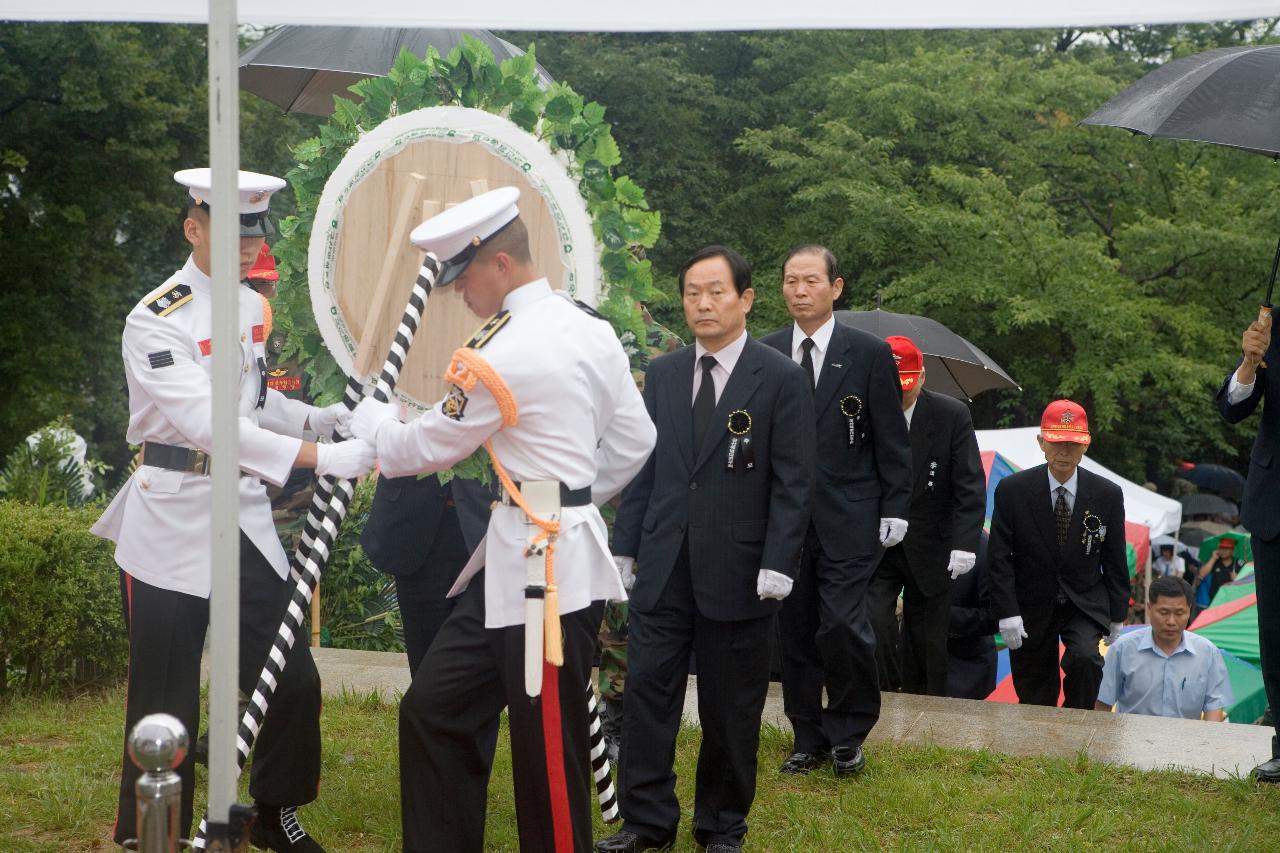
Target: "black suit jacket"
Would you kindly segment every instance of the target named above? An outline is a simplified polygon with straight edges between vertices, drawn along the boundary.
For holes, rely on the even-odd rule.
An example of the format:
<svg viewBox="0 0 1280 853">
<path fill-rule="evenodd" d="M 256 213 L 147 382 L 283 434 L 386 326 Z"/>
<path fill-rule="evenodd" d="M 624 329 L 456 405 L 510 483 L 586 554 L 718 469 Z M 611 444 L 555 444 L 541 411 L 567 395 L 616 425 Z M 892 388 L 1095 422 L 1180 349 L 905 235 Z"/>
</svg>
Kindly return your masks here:
<svg viewBox="0 0 1280 853">
<path fill-rule="evenodd" d="M 976 553 L 985 516 L 986 482 L 970 412 L 963 402 L 925 389 L 917 399 L 909 431 L 912 463 L 912 495 L 907 536 L 898 547 L 904 549 L 909 571 L 922 592 L 929 595 L 941 593 L 951 582 L 947 567 L 952 549 Z"/>
<path fill-rule="evenodd" d="M 1280 460 L 1276 459 L 1277 444 L 1280 440 L 1280 340 L 1274 337 L 1264 360 L 1277 370 L 1258 368 L 1251 396 L 1232 406 L 1227 400 L 1227 392 L 1234 370 L 1225 380 L 1217 396 L 1218 409 L 1229 423 L 1238 423 L 1253 412 L 1266 394 L 1270 394 L 1269 403 L 1263 407 L 1261 422 L 1252 450 L 1241 510 L 1241 520 L 1244 527 L 1263 540 L 1272 540 L 1280 536 Z"/>
<path fill-rule="evenodd" d="M 807 378 L 799 366 L 749 337 L 722 393 L 702 449 L 695 454 L 692 438 L 692 409 L 695 348 L 691 345 L 653 360 L 646 374 L 642 397 L 657 429 L 657 446 L 640 473 L 624 492 L 614 527 L 614 554 L 637 558 L 636 580 L 629 607 L 645 613 L 655 608 L 687 536 L 691 577 L 696 604 L 704 617 L 722 621 L 750 619 L 776 612 L 781 602 L 757 598 L 757 574 L 762 567 L 794 577 L 797 556 L 808 522 L 808 507 L 814 479 L 814 427 Z M 734 470 L 727 470 L 730 414 L 738 409 L 750 414 L 755 467 L 749 472 L 741 455 Z"/>
<path fill-rule="evenodd" d="M 848 520 L 853 513 L 869 513 L 878 518 L 909 518 L 911 495 L 911 451 L 902 406 L 901 389 L 897 369 L 889 346 L 878 337 L 836 322 L 812 398 L 816 418 L 818 473 L 811 519 L 827 556 L 839 561 L 868 551 L 868 543 L 858 541 Z M 859 400 L 863 410 L 858 430 L 866 435 L 850 447 L 848 418 L 841 410 L 841 401 L 850 400 L 850 407 L 856 406 Z M 767 336 L 761 340 L 791 361 L 792 325 Z"/>
<path fill-rule="evenodd" d="M 998 630 L 997 620 L 991 614 L 988 563 L 988 536 L 981 532 L 976 553 L 977 558 L 974 568 L 953 581 L 950 588 L 951 600 L 948 631 L 948 651 L 953 656 L 965 658 L 978 656 L 994 648 L 993 636 Z"/>
<path fill-rule="evenodd" d="M 487 529 L 491 503 L 495 498 L 493 490 L 474 480 L 454 478 L 446 488 L 434 475 L 419 478 L 415 475 L 387 479 L 380 474 L 369 515 L 359 540 L 374 567 L 391 575 L 410 575 L 420 570 L 437 534 L 446 498 L 451 496 L 457 509 L 459 523 L 468 551 L 474 552 Z"/>
<path fill-rule="evenodd" d="M 1123 496 L 1119 486 L 1080 467 L 1078 486 L 1065 548 L 1059 552 L 1046 464 L 1005 476 L 996 486 L 988 556 L 992 608 L 997 619 L 1021 615 L 1027 632 L 1034 637 L 1042 634 L 1053 612 L 1059 588 L 1105 632 L 1111 622 L 1122 622 L 1127 614 L 1130 592 L 1126 555 Z M 1086 558 L 1083 549 L 1083 518 L 1086 511 L 1098 517 L 1105 528 L 1105 541 Z"/>
</svg>

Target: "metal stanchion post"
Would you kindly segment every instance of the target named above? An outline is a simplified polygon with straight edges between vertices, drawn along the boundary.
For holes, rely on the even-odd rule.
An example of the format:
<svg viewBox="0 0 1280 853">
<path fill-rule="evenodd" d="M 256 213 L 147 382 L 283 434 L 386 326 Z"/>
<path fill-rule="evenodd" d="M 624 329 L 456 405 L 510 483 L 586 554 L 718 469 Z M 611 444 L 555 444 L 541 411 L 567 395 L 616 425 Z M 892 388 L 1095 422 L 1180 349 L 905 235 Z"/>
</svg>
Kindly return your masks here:
<svg viewBox="0 0 1280 853">
<path fill-rule="evenodd" d="M 188 735 L 182 723 L 170 714 L 159 713 L 146 716 L 135 725 L 128 739 L 128 752 L 131 760 L 144 772 L 135 785 L 138 839 L 126 843 L 126 848 L 145 853 L 177 853 L 181 842 L 178 836 L 182 782 L 176 770 L 187 755 Z"/>
</svg>

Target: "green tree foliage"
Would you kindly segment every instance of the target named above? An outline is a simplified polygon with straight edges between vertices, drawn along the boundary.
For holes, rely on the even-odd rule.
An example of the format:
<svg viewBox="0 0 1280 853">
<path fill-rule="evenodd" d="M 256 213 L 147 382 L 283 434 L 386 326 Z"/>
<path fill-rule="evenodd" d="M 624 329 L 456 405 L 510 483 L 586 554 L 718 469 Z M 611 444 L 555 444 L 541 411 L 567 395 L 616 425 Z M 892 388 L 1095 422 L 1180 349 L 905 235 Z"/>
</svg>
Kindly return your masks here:
<svg viewBox="0 0 1280 853">
<path fill-rule="evenodd" d="M 0 24 L 0 289 L 0 359 L 6 378 L 0 389 L 0 452 L 5 453 L 38 427 L 61 415 L 71 415 L 75 428 L 91 442 L 91 452 L 123 471 L 129 454 L 123 440 L 127 401 L 119 344 L 124 318 L 133 305 L 181 264 L 187 250 L 178 225 L 183 192 L 171 179 L 175 170 L 205 163 L 207 156 L 206 54 L 203 28 L 153 25 Z M 288 166 L 288 145 L 302 136 L 295 120 L 255 96 L 245 95 L 242 104 L 243 167 L 282 174 Z"/>
<path fill-rule="evenodd" d="M 1089 407 L 1100 439 L 1094 453 L 1131 477 L 1167 481 L 1176 458 L 1235 460 L 1253 426 L 1237 431 L 1219 419 L 1211 397 L 1237 356 L 1240 332 L 1255 312 L 1280 226 L 1273 164 L 1264 158 L 1204 145 L 1140 139 L 1114 129 L 1077 126 L 1077 122 L 1161 61 L 1195 51 L 1269 36 L 1270 22 L 1085 32 L 839 33 L 610 37 L 548 35 L 539 39 L 540 59 L 553 75 L 566 75 L 585 94 L 607 102 L 633 171 L 664 210 L 669 240 L 654 251 L 656 272 L 666 288 L 682 257 L 702 242 L 726 242 L 744 251 L 755 267 L 757 301 L 750 327 L 759 334 L 789 322 L 777 287 L 782 257 L 798 242 L 825 242 L 841 257 L 848 308 L 874 307 L 933 316 L 978 344 L 1021 382 L 1024 391 L 985 395 L 975 403 L 980 427 L 1033 424 L 1047 401 L 1069 395 Z M 698 163 L 699 180 L 676 185 L 661 176 L 673 160 Z M 674 298 L 660 316 L 683 329 Z"/>
</svg>

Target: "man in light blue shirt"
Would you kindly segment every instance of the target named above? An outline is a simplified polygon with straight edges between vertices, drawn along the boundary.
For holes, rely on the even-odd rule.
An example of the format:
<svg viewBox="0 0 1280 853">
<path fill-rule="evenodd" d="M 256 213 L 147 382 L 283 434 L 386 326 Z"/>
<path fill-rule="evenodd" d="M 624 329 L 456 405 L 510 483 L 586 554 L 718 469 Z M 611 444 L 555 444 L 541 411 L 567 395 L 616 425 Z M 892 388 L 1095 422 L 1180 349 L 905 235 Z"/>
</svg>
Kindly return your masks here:
<svg viewBox="0 0 1280 853">
<path fill-rule="evenodd" d="M 1152 624 L 1127 633 L 1111 646 L 1105 660 L 1102 682 L 1095 709 L 1161 716 L 1224 721 L 1226 706 L 1234 701 L 1225 665 L 1218 650 L 1210 640 L 1186 631 L 1194 598 L 1190 586 L 1181 578 L 1168 576 L 1155 579 L 1149 588 L 1148 607 Z"/>
</svg>

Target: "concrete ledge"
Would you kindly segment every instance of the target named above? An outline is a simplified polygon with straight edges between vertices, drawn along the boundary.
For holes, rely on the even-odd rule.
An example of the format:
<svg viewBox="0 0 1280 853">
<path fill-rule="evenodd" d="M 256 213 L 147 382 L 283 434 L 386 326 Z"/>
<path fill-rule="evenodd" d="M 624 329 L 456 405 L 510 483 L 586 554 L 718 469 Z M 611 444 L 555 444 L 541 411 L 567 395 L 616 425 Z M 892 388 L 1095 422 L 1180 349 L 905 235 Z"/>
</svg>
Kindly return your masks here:
<svg viewBox="0 0 1280 853">
<path fill-rule="evenodd" d="M 868 742 L 873 744 L 893 743 L 987 750 L 1014 756 L 1044 755 L 1073 758 L 1082 751 L 1097 761 L 1146 769 L 1177 769 L 1226 777 L 1247 774 L 1254 766 L 1270 758 L 1272 729 L 1259 726 L 1206 722 L 890 693 L 882 695 L 882 715 Z M 403 653 L 367 652 L 336 649 L 312 649 L 326 695 L 377 693 L 383 702 L 395 702 L 410 684 L 407 661 Z M 789 729 L 783 710 L 780 684 L 771 684 L 763 716 L 766 723 Z M 697 678 L 690 677 L 683 711 L 686 723 L 697 725 Z"/>
</svg>

